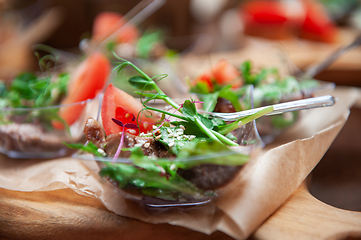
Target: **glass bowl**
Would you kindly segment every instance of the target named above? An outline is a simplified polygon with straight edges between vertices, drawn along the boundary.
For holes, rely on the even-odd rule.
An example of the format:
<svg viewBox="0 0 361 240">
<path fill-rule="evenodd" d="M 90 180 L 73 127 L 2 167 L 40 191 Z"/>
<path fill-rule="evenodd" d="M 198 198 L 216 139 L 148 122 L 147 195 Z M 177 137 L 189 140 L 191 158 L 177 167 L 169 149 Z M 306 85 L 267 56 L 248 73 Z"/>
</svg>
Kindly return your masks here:
<svg viewBox="0 0 361 240">
<path fill-rule="evenodd" d="M 96 117 L 98 108 L 98 97 L 71 104 L 31 108 L 0 108 L 0 152 L 11 158 L 55 158 L 71 154 L 73 151 L 64 145 L 63 142 L 72 143 L 85 143 L 83 131 L 83 127 L 88 117 Z M 79 113 L 79 116 L 75 122 L 69 126 L 61 125 L 54 123 L 54 117 L 59 119 L 58 112 L 66 109 L 70 109 Z"/>
<path fill-rule="evenodd" d="M 115 194 L 119 194 L 128 199 L 149 207 L 156 207 L 193 206 L 205 204 L 211 201 L 217 197 L 217 190 L 231 183 L 240 173 L 245 164 L 255 158 L 264 145 L 259 135 L 254 121 L 242 126 L 232 132 L 239 146 L 224 150 L 208 152 L 201 151 L 203 145 L 199 145 L 198 154 L 174 158 L 166 157 L 141 159 L 117 158 L 114 162 L 113 158 L 105 157 L 101 157 L 79 151 L 72 155 L 75 158 L 80 159 L 83 165 L 89 169 L 99 180 L 106 180 L 106 184 L 111 184 L 115 190 Z M 94 168 L 93 162 L 96 161 L 98 167 Z"/>
<path fill-rule="evenodd" d="M 196 82 L 208 79 L 202 74 L 206 73 L 209 74 L 216 70 L 218 75 L 224 74 L 219 67 L 218 61 L 225 59 L 230 65 L 234 66 L 239 73 L 239 77 L 245 81 L 241 68 L 248 69 L 244 65 L 247 61 L 251 62 L 249 74 L 256 78 L 262 76 L 255 86 L 250 85 L 243 85 L 242 88 L 235 86 L 231 89 L 238 97 L 242 110 L 246 110 L 251 109 L 251 102 L 249 96 L 249 88 L 254 86 L 254 96 L 253 100 L 255 108 L 265 106 L 286 102 L 308 98 L 325 93 L 334 89 L 335 83 L 320 81 L 313 78 L 299 77 L 301 72 L 291 61 L 282 46 L 278 47 L 266 47 L 263 52 L 261 46 L 259 50 L 255 50 L 254 55 L 250 55 L 242 57 L 240 53 L 229 54 L 225 53 L 211 56 L 207 59 L 194 59 L 189 63 L 185 64 L 184 71 L 189 75 L 192 80 Z M 290 112 L 271 116 L 265 116 L 256 120 L 259 133 L 265 143 L 271 143 L 275 137 L 294 124 L 301 118 L 301 112 Z M 237 111 L 229 101 L 230 107 L 224 111 Z M 196 93 L 201 100 L 205 94 Z M 212 77 L 215 78 L 216 73 L 213 73 Z M 213 79 L 209 81 L 217 82 Z"/>
</svg>

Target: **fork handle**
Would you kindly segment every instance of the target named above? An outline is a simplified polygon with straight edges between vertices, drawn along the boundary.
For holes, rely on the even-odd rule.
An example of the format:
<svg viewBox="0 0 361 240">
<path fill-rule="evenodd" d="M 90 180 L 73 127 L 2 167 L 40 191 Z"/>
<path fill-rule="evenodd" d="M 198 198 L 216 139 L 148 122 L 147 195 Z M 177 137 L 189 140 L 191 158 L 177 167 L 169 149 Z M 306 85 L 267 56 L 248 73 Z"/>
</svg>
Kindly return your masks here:
<svg viewBox="0 0 361 240">
<path fill-rule="evenodd" d="M 299 100 L 288 102 L 273 105 L 274 109 L 273 111 L 266 115 L 273 115 L 282 113 L 286 112 L 302 110 L 316 108 L 321 107 L 332 106 L 336 103 L 336 98 L 330 95 L 326 95 L 326 96 L 311 98 Z"/>
<path fill-rule="evenodd" d="M 274 110 L 266 115 L 274 115 L 294 111 L 309 109 L 334 105 L 337 99 L 330 95 L 325 95 L 325 96 L 310 98 L 299 100 L 282 103 L 273 105 Z M 251 115 L 270 106 L 264 106 L 266 107 L 261 107 L 253 109 L 243 111 L 239 112 L 223 114 L 221 113 L 212 113 L 212 116 L 215 117 L 225 119 L 232 121 Z"/>
</svg>

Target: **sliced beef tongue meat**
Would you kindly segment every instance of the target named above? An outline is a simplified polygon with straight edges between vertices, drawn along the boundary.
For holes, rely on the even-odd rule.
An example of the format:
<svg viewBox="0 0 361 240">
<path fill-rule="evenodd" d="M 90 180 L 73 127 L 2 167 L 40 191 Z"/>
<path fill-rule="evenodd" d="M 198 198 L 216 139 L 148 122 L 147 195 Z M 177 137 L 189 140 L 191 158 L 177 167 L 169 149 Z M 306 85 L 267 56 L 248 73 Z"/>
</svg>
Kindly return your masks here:
<svg viewBox="0 0 361 240">
<path fill-rule="evenodd" d="M 120 133 L 112 134 L 106 137 L 105 136 L 102 126 L 99 122 L 92 118 L 89 118 L 84 129 L 84 133 L 88 140 L 100 148 L 104 148 L 104 149 L 108 156 L 114 156 L 119 146 L 122 134 L 120 131 Z M 142 148 L 144 155 L 150 156 L 161 157 L 172 157 L 163 145 L 157 141 L 152 137 L 142 137 L 131 134 L 127 132 L 124 132 L 124 137 L 123 148 L 131 148 L 135 146 L 139 146 Z M 121 153 L 120 157 L 128 158 L 130 156 L 130 152 L 125 151 Z"/>
</svg>

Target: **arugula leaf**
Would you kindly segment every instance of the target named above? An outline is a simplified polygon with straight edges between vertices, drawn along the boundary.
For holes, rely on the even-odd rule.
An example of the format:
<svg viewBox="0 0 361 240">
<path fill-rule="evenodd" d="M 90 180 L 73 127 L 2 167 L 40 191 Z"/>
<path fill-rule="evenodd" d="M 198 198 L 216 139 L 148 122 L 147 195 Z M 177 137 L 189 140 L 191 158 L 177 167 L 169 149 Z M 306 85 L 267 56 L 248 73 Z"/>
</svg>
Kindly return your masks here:
<svg viewBox="0 0 361 240">
<path fill-rule="evenodd" d="M 310 79 L 306 79 L 301 81 L 300 80 L 299 85 L 300 89 L 305 90 L 307 90 L 315 88 L 319 86 L 320 84 L 316 80 Z"/>
<path fill-rule="evenodd" d="M 188 197 L 200 197 L 203 195 L 203 191 L 194 186 L 192 183 L 184 179 L 177 174 L 164 176 L 160 176 L 160 168 L 156 167 L 145 169 L 136 166 L 123 163 L 116 163 L 114 164 L 106 162 L 105 161 L 106 167 L 102 168 L 100 172 L 100 176 L 108 176 L 118 182 L 120 188 L 124 188 L 128 187 L 137 188 L 141 190 L 146 194 L 160 198 L 176 200 L 181 195 Z"/>
<path fill-rule="evenodd" d="M 267 76 L 271 74 L 278 75 L 278 70 L 275 68 L 265 68 L 261 69 L 261 71 L 257 73 L 251 73 L 252 66 L 251 61 L 246 61 L 244 62 L 243 62 L 240 68 L 242 73 L 242 76 L 245 82 L 245 84 L 254 84 L 252 85 L 257 86 L 262 83 L 261 82 L 267 78 Z"/>
<path fill-rule="evenodd" d="M 283 129 L 293 124 L 297 119 L 298 113 L 296 110 L 295 112 L 283 113 L 283 114 L 271 116 L 271 121 L 274 127 L 278 129 Z M 286 114 L 288 115 L 285 115 Z"/>
<path fill-rule="evenodd" d="M 198 115 L 198 113 L 196 109 L 195 104 L 193 103 L 189 100 L 185 100 L 184 104 L 183 105 L 183 115 L 187 118 L 192 121 L 194 122 Z"/>
<path fill-rule="evenodd" d="M 50 106 L 59 103 L 59 96 L 65 95 L 66 91 L 66 87 L 68 83 L 69 79 L 69 74 L 60 74 L 56 81 L 51 81 L 50 77 L 38 78 L 32 73 L 25 72 L 18 75 L 11 83 L 8 90 L 3 88 L 1 96 L 3 99 L 3 105 L 10 107 L 16 108 L 21 107 L 41 107 Z M 56 89 L 58 91 L 55 95 L 53 91 Z"/>
<path fill-rule="evenodd" d="M 68 147 L 72 149 L 80 150 L 86 152 L 87 152 L 99 157 L 103 157 L 103 155 L 102 154 L 98 152 L 98 147 L 93 144 L 94 143 L 89 142 L 87 143 L 89 144 L 85 145 L 77 143 L 69 144 L 64 142 L 63 144 L 64 144 Z"/>
<path fill-rule="evenodd" d="M 217 103 L 217 100 L 219 96 L 220 91 L 215 91 L 217 92 L 206 94 L 200 94 L 198 95 L 200 99 L 203 103 L 203 110 L 208 112 L 212 112 L 214 110 Z"/>
<path fill-rule="evenodd" d="M 220 165 L 237 166 L 245 164 L 249 160 L 249 156 L 245 154 L 236 153 L 231 150 L 225 145 L 221 143 L 214 141 L 204 141 L 196 139 L 186 144 L 183 148 L 181 152 L 178 157 L 179 163 L 176 161 L 172 161 L 176 164 L 182 164 L 177 167 L 184 169 L 188 169 L 194 166 L 201 164 L 211 164 Z M 191 156 L 203 156 L 198 160 L 180 160 L 183 158 L 187 158 Z M 217 155 L 223 153 L 227 153 L 221 157 Z"/>
<path fill-rule="evenodd" d="M 300 86 L 299 82 L 295 78 L 291 76 L 287 76 L 287 77 L 279 81 L 277 81 L 276 80 L 275 85 L 278 86 L 283 94 L 287 94 L 297 92 L 301 91 L 300 90 Z"/>
<path fill-rule="evenodd" d="M 133 164 L 119 163 L 113 163 L 105 162 L 106 167 L 102 168 L 100 172 L 101 176 L 107 176 L 118 182 L 120 188 L 135 188 L 141 190 L 144 194 L 164 199 L 175 200 L 181 197 L 191 197 L 195 198 L 204 196 L 205 193 L 190 182 L 179 176 L 177 172 L 178 168 L 187 169 L 200 164 L 239 165 L 243 165 L 248 161 L 249 156 L 234 152 L 230 154 L 228 147 L 220 143 L 216 142 L 201 141 L 197 139 L 185 143 L 182 147 L 182 151 L 179 151 L 179 155 L 177 159 L 173 160 L 163 159 L 150 159 L 146 156 L 144 156 L 142 151 L 138 148 L 124 149 L 131 152 L 131 157 L 133 160 Z M 200 155 L 207 156 L 196 160 L 185 160 L 191 156 Z M 222 158 L 213 153 L 218 153 L 227 152 Z"/>
<path fill-rule="evenodd" d="M 189 135 L 194 135 L 198 138 L 208 138 L 208 137 L 197 125 L 192 122 L 184 121 L 174 121 L 170 123 L 176 126 L 183 125 L 185 128 L 184 134 Z"/>
</svg>

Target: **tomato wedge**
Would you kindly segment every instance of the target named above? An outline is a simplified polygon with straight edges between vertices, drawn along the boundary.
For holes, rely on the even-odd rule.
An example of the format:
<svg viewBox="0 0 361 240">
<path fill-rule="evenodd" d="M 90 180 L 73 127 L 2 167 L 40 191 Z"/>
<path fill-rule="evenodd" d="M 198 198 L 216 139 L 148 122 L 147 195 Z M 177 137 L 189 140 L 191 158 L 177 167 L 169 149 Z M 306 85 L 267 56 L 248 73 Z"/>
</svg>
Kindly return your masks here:
<svg viewBox="0 0 361 240">
<path fill-rule="evenodd" d="M 242 80 L 240 78 L 240 73 L 235 66 L 234 66 L 226 60 L 225 59 L 221 59 L 213 68 L 213 75 L 217 83 L 221 85 L 231 84 L 233 88 L 236 88 L 242 86 L 243 84 Z"/>
<path fill-rule="evenodd" d="M 101 90 L 105 86 L 106 82 L 111 70 L 111 66 L 109 61 L 102 53 L 98 52 L 94 52 L 78 66 L 72 74 L 68 87 L 67 95 L 60 104 L 69 104 L 83 101 L 94 98 Z M 80 116 L 85 105 L 76 104 L 68 107 L 62 107 L 59 111 L 59 116 L 69 125 L 73 124 Z M 57 129 L 63 129 L 64 127 L 62 123 L 55 121 L 52 126 Z"/>
<path fill-rule="evenodd" d="M 124 25 L 127 22 L 123 18 L 123 16 L 117 13 L 113 12 L 103 12 L 96 16 L 93 25 L 93 39 L 97 41 L 99 40 L 103 40 L 113 33 L 115 31 Z M 127 25 L 122 28 L 122 30 L 117 33 L 116 39 L 117 43 L 130 43 L 136 41 L 139 37 L 139 32 L 137 28 L 132 24 L 128 23 Z"/>
<path fill-rule="evenodd" d="M 306 16 L 305 21 L 304 21 L 300 31 L 300 37 L 311 40 L 324 42 L 333 43 L 337 42 L 339 33 L 338 29 L 328 16 L 327 13 L 321 4 L 313 2 L 305 2 Z"/>
<path fill-rule="evenodd" d="M 208 90 L 208 92 L 213 92 L 214 88 L 213 83 L 213 76 L 211 72 L 206 72 L 196 78 L 193 82 L 192 85 L 194 86 L 198 84 L 199 83 L 203 83 L 207 86 Z"/>
<path fill-rule="evenodd" d="M 139 129 L 133 132 L 132 129 L 128 132 L 138 136 L 141 131 L 145 133 L 151 130 L 153 125 L 155 121 L 154 117 L 147 117 L 145 112 L 140 114 L 138 120 L 137 118 L 139 112 L 143 109 L 143 105 L 136 99 L 132 96 L 122 90 L 117 88 L 112 85 L 114 84 L 109 84 L 106 89 L 103 99 L 101 111 L 102 122 L 106 135 L 114 134 L 122 132 L 123 128 L 112 121 L 112 117 L 120 121 L 124 124 L 131 123 L 139 125 Z"/>
</svg>

